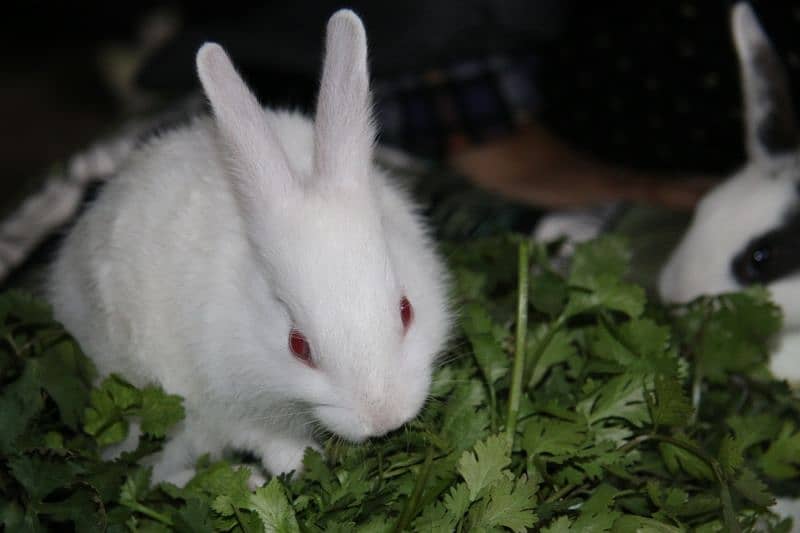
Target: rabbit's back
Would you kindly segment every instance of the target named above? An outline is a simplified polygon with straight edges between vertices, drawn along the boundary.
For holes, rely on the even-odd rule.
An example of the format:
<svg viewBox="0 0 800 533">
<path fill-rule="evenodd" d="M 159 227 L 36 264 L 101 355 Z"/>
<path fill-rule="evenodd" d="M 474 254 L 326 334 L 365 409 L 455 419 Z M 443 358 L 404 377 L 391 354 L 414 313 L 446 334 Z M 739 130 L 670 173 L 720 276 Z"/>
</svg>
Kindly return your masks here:
<svg viewBox="0 0 800 533">
<path fill-rule="evenodd" d="M 152 140 L 132 154 L 118 175 L 111 179 L 66 238 L 51 271 L 48 287 L 56 318 L 72 332 L 97 365 L 101 375 L 117 372 L 138 384 L 157 382 L 169 390 L 190 396 L 204 389 L 202 374 L 215 371 L 201 354 L 228 349 L 232 339 L 250 336 L 265 329 L 263 323 L 274 311 L 267 308 L 269 289 L 255 268 L 232 190 L 219 151 L 211 120 L 201 117 L 188 126 Z M 303 117 L 292 113 L 276 113 L 274 127 L 296 169 L 310 170 L 313 141 L 311 123 Z M 261 317 L 260 327 L 250 327 L 251 316 Z M 228 332 L 224 340 L 219 337 L 220 330 Z"/>
</svg>

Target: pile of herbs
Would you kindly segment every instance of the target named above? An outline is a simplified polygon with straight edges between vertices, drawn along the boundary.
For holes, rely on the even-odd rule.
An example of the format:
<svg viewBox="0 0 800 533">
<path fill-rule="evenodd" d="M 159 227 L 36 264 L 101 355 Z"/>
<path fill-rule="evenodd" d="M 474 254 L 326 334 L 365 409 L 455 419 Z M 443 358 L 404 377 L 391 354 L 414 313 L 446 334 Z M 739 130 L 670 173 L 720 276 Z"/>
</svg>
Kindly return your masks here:
<svg viewBox="0 0 800 533">
<path fill-rule="evenodd" d="M 180 399 L 151 386 L 139 391 L 117 376 L 108 377 L 93 389 L 94 368 L 41 302 L 15 291 L 0 296 L 0 522 L 7 531 L 239 531 L 244 532 L 543 531 L 547 532 L 656 531 L 790 531 L 791 522 L 770 512 L 776 494 L 800 494 L 799 399 L 785 383 L 773 379 L 766 369 L 770 340 L 781 327 L 781 315 L 762 289 L 699 299 L 687 305 L 667 308 L 647 302 L 643 289 L 624 281 L 628 253 L 622 240 L 609 236 L 578 247 L 566 275 L 558 273 L 543 246 L 510 235 L 446 248 L 457 293 L 460 331 L 436 373 L 430 400 L 419 418 L 387 437 L 356 446 L 331 437 L 322 455 L 308 450 L 300 478 L 275 477 L 253 492 L 248 487 L 249 472 L 222 461 L 200 460 L 195 478 L 182 489 L 169 484 L 151 485 L 147 456 L 157 451 L 184 413 Z M 124 440 L 131 419 L 138 419 L 145 434 L 136 450 L 110 462 L 100 459 L 103 448 Z"/>
</svg>

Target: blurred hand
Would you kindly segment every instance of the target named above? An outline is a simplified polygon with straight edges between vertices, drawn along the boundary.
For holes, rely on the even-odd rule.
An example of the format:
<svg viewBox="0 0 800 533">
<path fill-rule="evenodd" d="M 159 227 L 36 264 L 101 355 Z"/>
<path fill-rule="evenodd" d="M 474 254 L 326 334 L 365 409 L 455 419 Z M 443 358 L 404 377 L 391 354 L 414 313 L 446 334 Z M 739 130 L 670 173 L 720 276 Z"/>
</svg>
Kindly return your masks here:
<svg viewBox="0 0 800 533">
<path fill-rule="evenodd" d="M 691 210 L 703 195 L 720 180 L 716 177 L 691 175 L 681 176 L 640 171 L 604 164 L 590 159 L 574 151 L 542 128 L 534 125 L 524 129 L 514 136 L 490 142 L 474 148 L 467 148 L 451 156 L 449 161 L 451 165 L 479 185 L 515 200 L 547 208 L 573 208 L 617 201 L 626 201 L 667 207 L 679 210 Z"/>
</svg>

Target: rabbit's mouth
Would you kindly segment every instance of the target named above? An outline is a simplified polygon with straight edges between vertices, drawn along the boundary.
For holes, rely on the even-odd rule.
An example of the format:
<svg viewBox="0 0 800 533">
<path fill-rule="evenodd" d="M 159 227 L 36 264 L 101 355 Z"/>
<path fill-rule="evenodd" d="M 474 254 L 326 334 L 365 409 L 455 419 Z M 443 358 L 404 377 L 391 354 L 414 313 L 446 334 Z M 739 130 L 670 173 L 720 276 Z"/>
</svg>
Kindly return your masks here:
<svg viewBox="0 0 800 533">
<path fill-rule="evenodd" d="M 349 408 L 332 405 L 322 405 L 314 408 L 315 418 L 325 427 L 337 435 L 349 441 L 356 443 L 363 442 L 369 438 L 382 436 L 402 426 L 416 415 L 416 410 L 412 413 L 405 413 L 392 409 L 376 409 L 367 414 L 363 414 Z"/>
</svg>

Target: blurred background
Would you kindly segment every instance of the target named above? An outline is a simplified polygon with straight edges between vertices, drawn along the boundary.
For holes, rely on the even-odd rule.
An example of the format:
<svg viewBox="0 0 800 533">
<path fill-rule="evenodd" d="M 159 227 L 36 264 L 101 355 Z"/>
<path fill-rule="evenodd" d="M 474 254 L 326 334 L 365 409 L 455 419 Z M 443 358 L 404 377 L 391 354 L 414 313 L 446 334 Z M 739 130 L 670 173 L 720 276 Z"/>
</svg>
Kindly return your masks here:
<svg viewBox="0 0 800 533">
<path fill-rule="evenodd" d="M 7 219 L 46 185 L 48 176 L 75 170 L 75 155 L 124 131 L 126 124 L 157 116 L 133 136 L 180 122 L 203 108 L 194 71 L 194 55 L 201 42 L 212 39 L 224 45 L 265 105 L 312 110 L 318 77 L 325 20 L 338 7 L 351 7 L 363 17 L 368 32 L 376 111 L 383 144 L 450 168 L 470 182 L 519 203 L 540 208 L 579 207 L 625 200 L 687 211 L 709 186 L 744 161 L 738 70 L 729 30 L 730 1 L 577 2 L 564 0 L 453 0 L 391 2 L 300 0 L 292 2 L 263 2 L 258 5 L 131 2 L 67 4 L 31 2 L 9 8 L 2 19 L 3 65 L 0 87 L 0 216 Z M 800 87 L 800 2 L 764 0 L 751 3 L 788 69 L 795 93 Z M 13 228 L 13 238 L 25 240 L 25 228 L 38 217 L 33 213 Z"/>
</svg>

